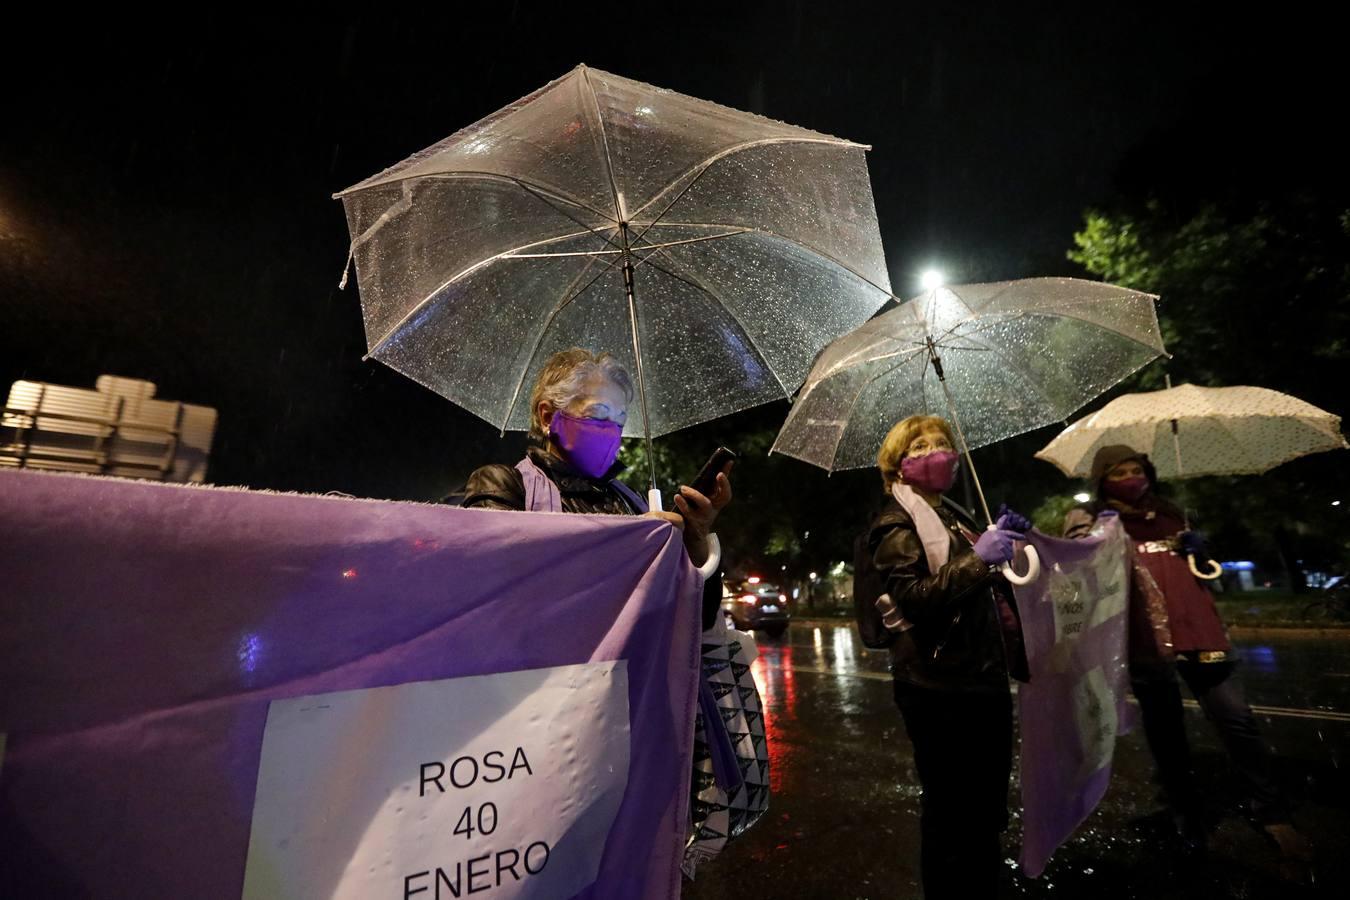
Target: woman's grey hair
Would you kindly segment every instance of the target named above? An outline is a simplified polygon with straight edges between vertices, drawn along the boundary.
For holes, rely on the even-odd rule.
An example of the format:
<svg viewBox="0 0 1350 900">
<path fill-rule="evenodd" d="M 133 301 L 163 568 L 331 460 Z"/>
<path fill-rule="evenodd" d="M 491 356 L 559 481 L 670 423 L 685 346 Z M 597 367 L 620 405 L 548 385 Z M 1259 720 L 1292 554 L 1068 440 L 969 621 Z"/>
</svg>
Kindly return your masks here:
<svg viewBox="0 0 1350 900">
<path fill-rule="evenodd" d="M 594 375 L 601 375 L 620 388 L 629 402 L 633 401 L 634 389 L 628 372 L 618 360 L 607 352 L 596 353 L 582 348 L 571 348 L 552 355 L 540 371 L 531 394 L 530 435 L 540 439 L 545 437 L 544 425 L 539 416 L 539 404 L 546 401 L 555 409 L 565 408 L 581 395 L 588 380 Z"/>
</svg>

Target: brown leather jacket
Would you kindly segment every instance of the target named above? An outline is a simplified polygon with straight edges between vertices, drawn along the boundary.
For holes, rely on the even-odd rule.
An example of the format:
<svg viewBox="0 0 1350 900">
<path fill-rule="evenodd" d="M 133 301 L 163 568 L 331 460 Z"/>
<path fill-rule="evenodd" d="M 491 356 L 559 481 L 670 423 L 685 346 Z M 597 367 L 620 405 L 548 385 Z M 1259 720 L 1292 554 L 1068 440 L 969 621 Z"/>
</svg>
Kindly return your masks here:
<svg viewBox="0 0 1350 900">
<path fill-rule="evenodd" d="M 891 646 L 891 669 L 896 679 L 927 688 L 966 691 L 1006 691 L 1008 674 L 1024 682 L 1028 677 L 1020 620 L 1010 587 L 1000 574 L 976 555 L 969 540 L 961 532 L 961 524 L 973 532 L 976 526 L 946 502 L 936 510 L 951 538 L 949 561 L 936 572 L 930 572 L 923 547 L 911 517 L 893 498 L 889 498 L 871 525 L 869 541 L 874 563 L 888 593 L 912 628 L 902 632 Z"/>
</svg>

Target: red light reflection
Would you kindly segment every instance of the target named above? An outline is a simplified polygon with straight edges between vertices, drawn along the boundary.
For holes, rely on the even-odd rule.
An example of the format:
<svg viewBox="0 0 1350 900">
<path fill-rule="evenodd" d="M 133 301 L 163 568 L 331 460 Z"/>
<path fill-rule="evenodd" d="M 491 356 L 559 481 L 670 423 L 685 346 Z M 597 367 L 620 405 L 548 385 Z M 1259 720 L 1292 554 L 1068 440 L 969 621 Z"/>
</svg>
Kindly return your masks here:
<svg viewBox="0 0 1350 900">
<path fill-rule="evenodd" d="M 796 719 L 797 694 L 792 663 L 793 647 L 789 644 L 777 645 L 762 645 L 750 671 L 761 698 L 766 739 L 769 747 L 771 792 L 782 792 L 790 778 L 795 778 L 797 749 L 789 732 L 794 730 L 790 726 Z"/>
</svg>

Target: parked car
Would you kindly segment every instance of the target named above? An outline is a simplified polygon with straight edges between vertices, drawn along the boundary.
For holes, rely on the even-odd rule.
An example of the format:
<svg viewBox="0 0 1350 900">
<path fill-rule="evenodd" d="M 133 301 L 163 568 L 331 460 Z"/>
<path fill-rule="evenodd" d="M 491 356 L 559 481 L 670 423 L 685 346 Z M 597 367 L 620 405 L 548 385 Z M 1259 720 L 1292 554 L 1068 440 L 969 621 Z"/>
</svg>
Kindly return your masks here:
<svg viewBox="0 0 1350 900">
<path fill-rule="evenodd" d="M 758 630 L 776 638 L 786 631 L 790 621 L 789 598 L 778 586 L 753 576 L 743 580 L 729 580 L 725 583 L 722 608 L 730 623 L 742 630 Z"/>
</svg>

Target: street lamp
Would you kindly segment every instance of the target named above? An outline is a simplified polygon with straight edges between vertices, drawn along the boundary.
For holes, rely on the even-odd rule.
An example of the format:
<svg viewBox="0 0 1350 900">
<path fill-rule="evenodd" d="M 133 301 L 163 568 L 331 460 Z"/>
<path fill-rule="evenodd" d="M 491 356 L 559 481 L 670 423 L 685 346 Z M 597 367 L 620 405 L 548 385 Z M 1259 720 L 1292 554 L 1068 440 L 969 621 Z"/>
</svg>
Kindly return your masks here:
<svg viewBox="0 0 1350 900">
<path fill-rule="evenodd" d="M 928 269 L 922 273 L 920 281 L 922 289 L 926 291 L 931 291 L 943 286 L 946 282 L 946 277 L 940 270 L 934 269 Z"/>
<path fill-rule="evenodd" d="M 1086 492 L 1079 492 L 1072 496 L 1074 500 L 1080 503 L 1085 503 L 1091 501 L 1091 495 Z"/>
</svg>

